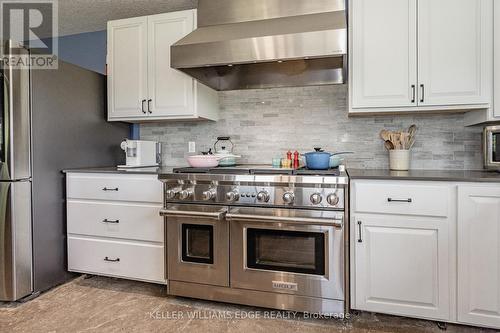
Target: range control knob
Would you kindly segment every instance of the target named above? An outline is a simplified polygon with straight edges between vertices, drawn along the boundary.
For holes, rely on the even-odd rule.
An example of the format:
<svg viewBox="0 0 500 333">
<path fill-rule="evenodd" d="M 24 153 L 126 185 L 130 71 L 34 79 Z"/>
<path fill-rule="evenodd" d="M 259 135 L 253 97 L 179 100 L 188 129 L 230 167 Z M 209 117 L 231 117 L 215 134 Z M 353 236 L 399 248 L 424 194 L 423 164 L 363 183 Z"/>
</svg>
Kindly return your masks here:
<svg viewBox="0 0 500 333">
<path fill-rule="evenodd" d="M 329 196 L 328 194 L 327 200 L 328 204 L 332 206 L 336 206 L 339 202 L 340 199 L 339 198 L 336 194 L 330 194 Z"/>
<path fill-rule="evenodd" d="M 312 204 L 317 205 L 321 203 L 323 199 L 320 193 L 315 193 L 310 196 L 310 200 Z"/>
<path fill-rule="evenodd" d="M 179 192 L 179 197 L 181 200 L 185 200 L 189 199 L 192 195 L 192 191 L 190 190 L 183 190 Z"/>
<path fill-rule="evenodd" d="M 166 191 L 166 196 L 167 200 L 173 200 L 176 196 L 178 192 L 178 191 L 171 189 Z"/>
<path fill-rule="evenodd" d="M 283 199 L 284 203 L 288 204 L 292 204 L 294 202 L 295 198 L 295 196 L 293 192 L 285 192 L 283 195 Z"/>
<path fill-rule="evenodd" d="M 216 196 L 216 191 L 213 189 L 209 189 L 211 190 L 204 191 L 202 194 L 202 198 L 203 200 L 208 201 L 213 200 Z"/>
<path fill-rule="evenodd" d="M 237 190 L 234 190 L 227 193 L 226 194 L 226 200 L 230 202 L 234 202 L 238 200 L 239 198 L 239 194 Z"/>
<path fill-rule="evenodd" d="M 262 191 L 257 194 L 257 200 L 260 202 L 265 202 L 265 203 L 269 202 L 270 198 L 270 196 L 268 192 L 266 191 Z"/>
</svg>

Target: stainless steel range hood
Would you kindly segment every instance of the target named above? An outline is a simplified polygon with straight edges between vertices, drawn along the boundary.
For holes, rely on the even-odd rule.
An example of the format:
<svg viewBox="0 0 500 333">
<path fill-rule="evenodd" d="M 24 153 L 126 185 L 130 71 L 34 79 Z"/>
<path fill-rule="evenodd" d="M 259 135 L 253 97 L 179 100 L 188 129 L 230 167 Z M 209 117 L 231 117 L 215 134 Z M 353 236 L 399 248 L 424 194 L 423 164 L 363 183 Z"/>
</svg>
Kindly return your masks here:
<svg viewBox="0 0 500 333">
<path fill-rule="evenodd" d="M 347 51 L 347 21 L 345 0 L 199 0 L 198 11 L 198 29 L 172 46 L 171 66 L 192 76 L 201 82 L 217 90 L 230 90 L 256 88 L 336 84 L 344 83 L 345 71 L 345 58 Z"/>
</svg>

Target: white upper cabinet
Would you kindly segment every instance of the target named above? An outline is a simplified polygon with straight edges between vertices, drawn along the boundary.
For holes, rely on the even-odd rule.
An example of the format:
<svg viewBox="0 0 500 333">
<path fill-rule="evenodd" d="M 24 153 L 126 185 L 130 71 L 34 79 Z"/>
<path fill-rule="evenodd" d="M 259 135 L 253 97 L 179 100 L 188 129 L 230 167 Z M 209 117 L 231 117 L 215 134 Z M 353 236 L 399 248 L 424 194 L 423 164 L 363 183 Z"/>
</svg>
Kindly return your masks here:
<svg viewBox="0 0 500 333">
<path fill-rule="evenodd" d="M 494 72 L 493 86 L 494 90 L 493 95 L 493 103 L 490 108 L 481 112 L 475 111 L 467 113 L 466 118 L 466 125 L 473 125 L 500 120 L 500 0 L 494 0 L 493 3 L 494 23 L 493 38 L 494 42 L 493 47 L 493 62 Z"/>
<path fill-rule="evenodd" d="M 487 0 L 418 0 L 418 49 L 419 105 L 430 106 L 450 105 L 483 104 L 488 107 L 491 101 L 492 31 L 492 2 Z"/>
<path fill-rule="evenodd" d="M 350 0 L 350 113 L 362 113 L 486 109 L 492 105 L 493 57 L 493 0 Z"/>
<path fill-rule="evenodd" d="M 350 20 L 353 27 L 352 32 L 351 60 L 350 77 L 351 83 L 352 107 L 358 108 L 379 107 L 409 107 L 416 106 L 416 96 L 417 74 L 416 13 L 417 9 L 416 0 L 356 0 L 351 3 L 351 15 Z"/>
<path fill-rule="evenodd" d="M 148 20 L 149 40 L 148 44 L 149 52 L 148 74 L 149 78 L 150 104 L 151 111 L 155 116 L 188 115 L 192 113 L 193 107 L 194 80 L 190 77 L 179 71 L 171 68 L 170 63 L 170 46 L 181 39 L 190 32 L 194 30 L 195 24 L 194 19 L 194 15 L 186 15 L 186 12 L 175 12 L 165 14 L 150 16 Z M 177 82 L 173 86 L 172 82 Z"/>
<path fill-rule="evenodd" d="M 463 323 L 500 328 L 500 187 L 494 186 L 467 185 L 469 186 L 459 186 L 458 195 L 458 308 L 458 321 Z"/>
<path fill-rule="evenodd" d="M 202 119 L 217 120 L 218 110 L 218 96 L 216 91 L 203 85 L 184 73 L 171 68 L 170 46 L 196 29 L 196 10 L 188 10 L 143 17 L 108 22 L 108 98 L 109 102 L 108 121 L 127 121 L 132 122 L 189 119 Z"/>
<path fill-rule="evenodd" d="M 148 93 L 147 76 L 147 53 L 143 51 L 147 48 L 147 17 L 136 18 L 114 21 L 108 23 L 108 49 L 107 53 L 108 73 L 108 112 L 109 118 L 135 118 L 143 116 L 143 105 L 145 105 Z"/>
</svg>

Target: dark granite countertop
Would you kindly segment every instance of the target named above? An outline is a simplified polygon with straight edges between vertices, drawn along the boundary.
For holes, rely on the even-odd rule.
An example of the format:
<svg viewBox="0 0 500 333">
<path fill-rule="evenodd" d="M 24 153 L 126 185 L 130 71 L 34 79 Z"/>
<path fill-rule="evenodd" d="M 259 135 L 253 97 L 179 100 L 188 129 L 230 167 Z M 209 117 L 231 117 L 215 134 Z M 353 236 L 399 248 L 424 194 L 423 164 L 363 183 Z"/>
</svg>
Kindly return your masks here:
<svg viewBox="0 0 500 333">
<path fill-rule="evenodd" d="M 63 170 L 63 173 L 102 173 L 125 174 L 148 174 L 157 175 L 161 174 L 172 173 L 174 167 L 163 166 L 161 167 L 137 168 L 126 169 L 114 167 L 107 167 L 85 168 L 81 168 L 69 169 Z"/>
<path fill-rule="evenodd" d="M 466 182 L 500 182 L 500 173 L 495 171 L 475 170 L 421 170 L 399 171 L 393 171 L 385 169 L 346 169 L 350 179 L 363 179 L 386 180 L 407 180 L 430 181 L 443 181 Z"/>
<path fill-rule="evenodd" d="M 385 169 L 349 169 L 346 170 L 351 180 L 352 179 L 397 180 L 441 181 L 468 182 L 496 182 L 500 183 L 500 172 L 480 170 L 421 170 L 399 171 L 393 171 Z M 123 169 L 115 167 L 80 168 L 63 170 L 64 173 L 102 173 L 125 174 L 154 174 L 152 175 L 168 174 L 173 172 L 174 167 L 164 166 L 165 167 L 142 168 Z"/>
</svg>

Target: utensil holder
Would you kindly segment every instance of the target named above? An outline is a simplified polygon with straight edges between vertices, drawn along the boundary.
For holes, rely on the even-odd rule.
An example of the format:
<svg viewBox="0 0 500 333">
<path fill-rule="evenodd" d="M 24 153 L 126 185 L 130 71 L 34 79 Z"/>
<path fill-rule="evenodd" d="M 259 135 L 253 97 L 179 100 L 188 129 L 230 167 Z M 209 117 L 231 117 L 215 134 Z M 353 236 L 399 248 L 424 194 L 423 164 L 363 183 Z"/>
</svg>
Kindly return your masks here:
<svg viewBox="0 0 500 333">
<path fill-rule="evenodd" d="M 389 151 L 390 163 L 390 168 L 391 170 L 400 171 L 408 171 L 410 167 L 410 150 L 391 150 Z"/>
</svg>

